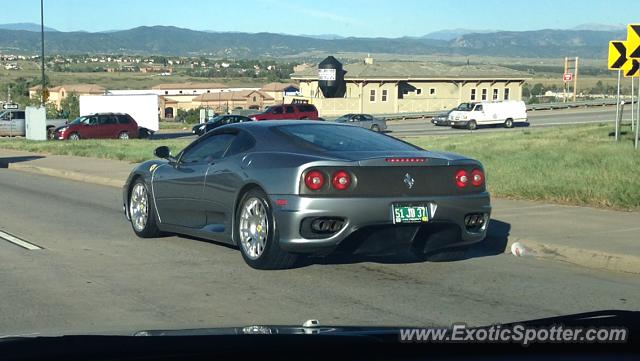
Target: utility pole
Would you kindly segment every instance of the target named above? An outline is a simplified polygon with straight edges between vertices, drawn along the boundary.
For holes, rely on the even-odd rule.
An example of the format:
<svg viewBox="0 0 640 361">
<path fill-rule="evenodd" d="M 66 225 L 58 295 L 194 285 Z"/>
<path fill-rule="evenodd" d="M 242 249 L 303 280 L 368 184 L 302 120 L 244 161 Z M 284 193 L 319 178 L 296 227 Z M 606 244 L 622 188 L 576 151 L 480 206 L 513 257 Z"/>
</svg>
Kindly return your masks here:
<svg viewBox="0 0 640 361">
<path fill-rule="evenodd" d="M 41 75 L 42 79 L 41 98 L 41 106 L 44 107 L 46 101 L 45 97 L 47 92 L 45 78 L 45 62 L 44 55 L 45 57 L 44 42 L 44 20 L 43 1 L 45 0 L 40 0 L 41 10 Z"/>
<path fill-rule="evenodd" d="M 563 77 L 564 83 L 564 102 L 567 102 L 567 94 L 569 87 L 568 81 L 572 81 L 565 78 L 564 77 L 567 76 L 569 73 L 573 81 L 573 94 L 572 98 L 574 103 L 576 101 L 577 91 L 578 66 L 579 58 L 577 57 L 573 58 L 565 57 L 564 72 Z"/>
<path fill-rule="evenodd" d="M 576 100 L 577 93 L 578 89 L 577 87 L 578 73 L 578 68 L 579 58 L 577 57 L 575 57 L 574 70 L 574 74 L 573 78 L 574 82 L 573 87 L 573 102 L 577 101 Z"/>
</svg>

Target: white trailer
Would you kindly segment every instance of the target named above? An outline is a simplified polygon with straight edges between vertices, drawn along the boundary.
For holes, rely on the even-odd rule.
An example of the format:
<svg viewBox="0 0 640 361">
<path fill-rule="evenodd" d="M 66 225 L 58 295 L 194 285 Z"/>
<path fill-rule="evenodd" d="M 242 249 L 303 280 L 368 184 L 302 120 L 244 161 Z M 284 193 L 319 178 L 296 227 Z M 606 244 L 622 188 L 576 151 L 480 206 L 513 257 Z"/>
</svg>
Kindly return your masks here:
<svg viewBox="0 0 640 361">
<path fill-rule="evenodd" d="M 479 125 L 503 125 L 508 128 L 513 127 L 514 123 L 521 122 L 528 122 L 525 102 L 521 101 L 496 101 L 494 102 L 488 102 L 472 103 L 468 110 L 456 110 L 451 112 L 448 117 L 450 124 L 454 127 L 465 127 L 471 130 L 475 129 Z"/>
<path fill-rule="evenodd" d="M 144 128 L 152 132 L 159 131 L 159 106 L 157 94 L 123 94 L 119 95 L 79 96 L 80 108 L 80 116 L 88 115 L 96 113 L 125 113 L 133 117 L 140 128 Z"/>
</svg>

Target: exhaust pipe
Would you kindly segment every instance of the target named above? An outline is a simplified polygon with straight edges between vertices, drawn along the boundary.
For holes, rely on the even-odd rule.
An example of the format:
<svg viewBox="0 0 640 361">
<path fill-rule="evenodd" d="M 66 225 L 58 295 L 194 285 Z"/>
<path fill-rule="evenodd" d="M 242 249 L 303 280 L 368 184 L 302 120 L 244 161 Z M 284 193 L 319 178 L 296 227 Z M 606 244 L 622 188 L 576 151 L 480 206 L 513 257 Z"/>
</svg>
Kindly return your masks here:
<svg viewBox="0 0 640 361">
<path fill-rule="evenodd" d="M 323 218 L 319 218 L 312 221 L 311 226 L 311 230 L 315 233 L 333 233 L 337 232 L 342 228 L 344 223 L 342 220 L 336 219 Z"/>
</svg>

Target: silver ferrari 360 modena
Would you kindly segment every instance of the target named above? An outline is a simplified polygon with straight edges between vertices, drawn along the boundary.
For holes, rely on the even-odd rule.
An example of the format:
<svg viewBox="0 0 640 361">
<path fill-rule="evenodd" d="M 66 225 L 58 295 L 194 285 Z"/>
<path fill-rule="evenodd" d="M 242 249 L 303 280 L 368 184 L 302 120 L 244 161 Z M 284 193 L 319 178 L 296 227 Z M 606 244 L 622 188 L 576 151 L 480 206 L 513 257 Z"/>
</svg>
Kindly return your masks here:
<svg viewBox="0 0 640 361">
<path fill-rule="evenodd" d="M 419 257 L 445 253 L 481 241 L 485 238 L 491 210 L 489 194 L 486 189 L 484 169 L 480 162 L 461 155 L 426 150 L 387 135 L 354 126 L 323 122 L 286 120 L 239 123 L 218 128 L 197 139 L 174 157 L 167 147 L 158 147 L 155 152 L 158 159 L 139 164 L 130 174 L 123 189 L 123 208 L 136 234 L 141 237 L 156 237 L 164 233 L 183 234 L 236 245 L 249 266 L 260 269 L 275 269 L 292 267 L 300 255 L 326 255 L 342 246 L 352 250 L 367 249 L 367 244 L 407 246 Z"/>
</svg>

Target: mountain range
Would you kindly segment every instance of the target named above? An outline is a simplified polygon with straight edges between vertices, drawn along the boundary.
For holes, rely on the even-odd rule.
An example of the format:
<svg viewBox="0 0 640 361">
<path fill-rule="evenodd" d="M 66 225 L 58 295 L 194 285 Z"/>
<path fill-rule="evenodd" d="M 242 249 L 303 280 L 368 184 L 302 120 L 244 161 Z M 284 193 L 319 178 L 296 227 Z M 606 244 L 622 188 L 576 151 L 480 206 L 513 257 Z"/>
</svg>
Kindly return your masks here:
<svg viewBox="0 0 640 361">
<path fill-rule="evenodd" d="M 36 32 L 41 32 L 41 25 L 33 23 L 11 23 L 9 24 L 0 24 L 0 29 L 11 30 L 20 30 Z M 44 29 L 45 32 L 56 32 L 59 30 L 45 26 Z"/>
<path fill-rule="evenodd" d="M 608 27 L 596 24 L 587 24 L 579 29 L 569 30 L 502 31 L 458 29 L 438 31 L 421 37 L 388 38 L 344 37 L 332 34 L 320 35 L 289 35 L 285 34 L 197 31 L 169 26 L 146 26 L 125 30 L 116 30 L 105 32 L 61 32 L 51 28 L 45 36 L 46 52 L 58 54 L 99 53 L 178 55 L 196 55 L 213 54 L 217 56 L 250 57 L 269 57 L 292 56 L 311 52 L 322 53 L 354 52 L 417 55 L 481 55 L 519 57 L 553 57 L 576 56 L 588 58 L 601 58 L 606 56 L 608 40 L 625 37 L 624 28 L 615 26 Z M 0 25 L 0 51 L 34 53 L 39 52 L 40 42 L 39 25 L 37 31 L 29 30 L 28 24 Z M 583 30 L 587 27 L 606 30 Z"/>
</svg>

